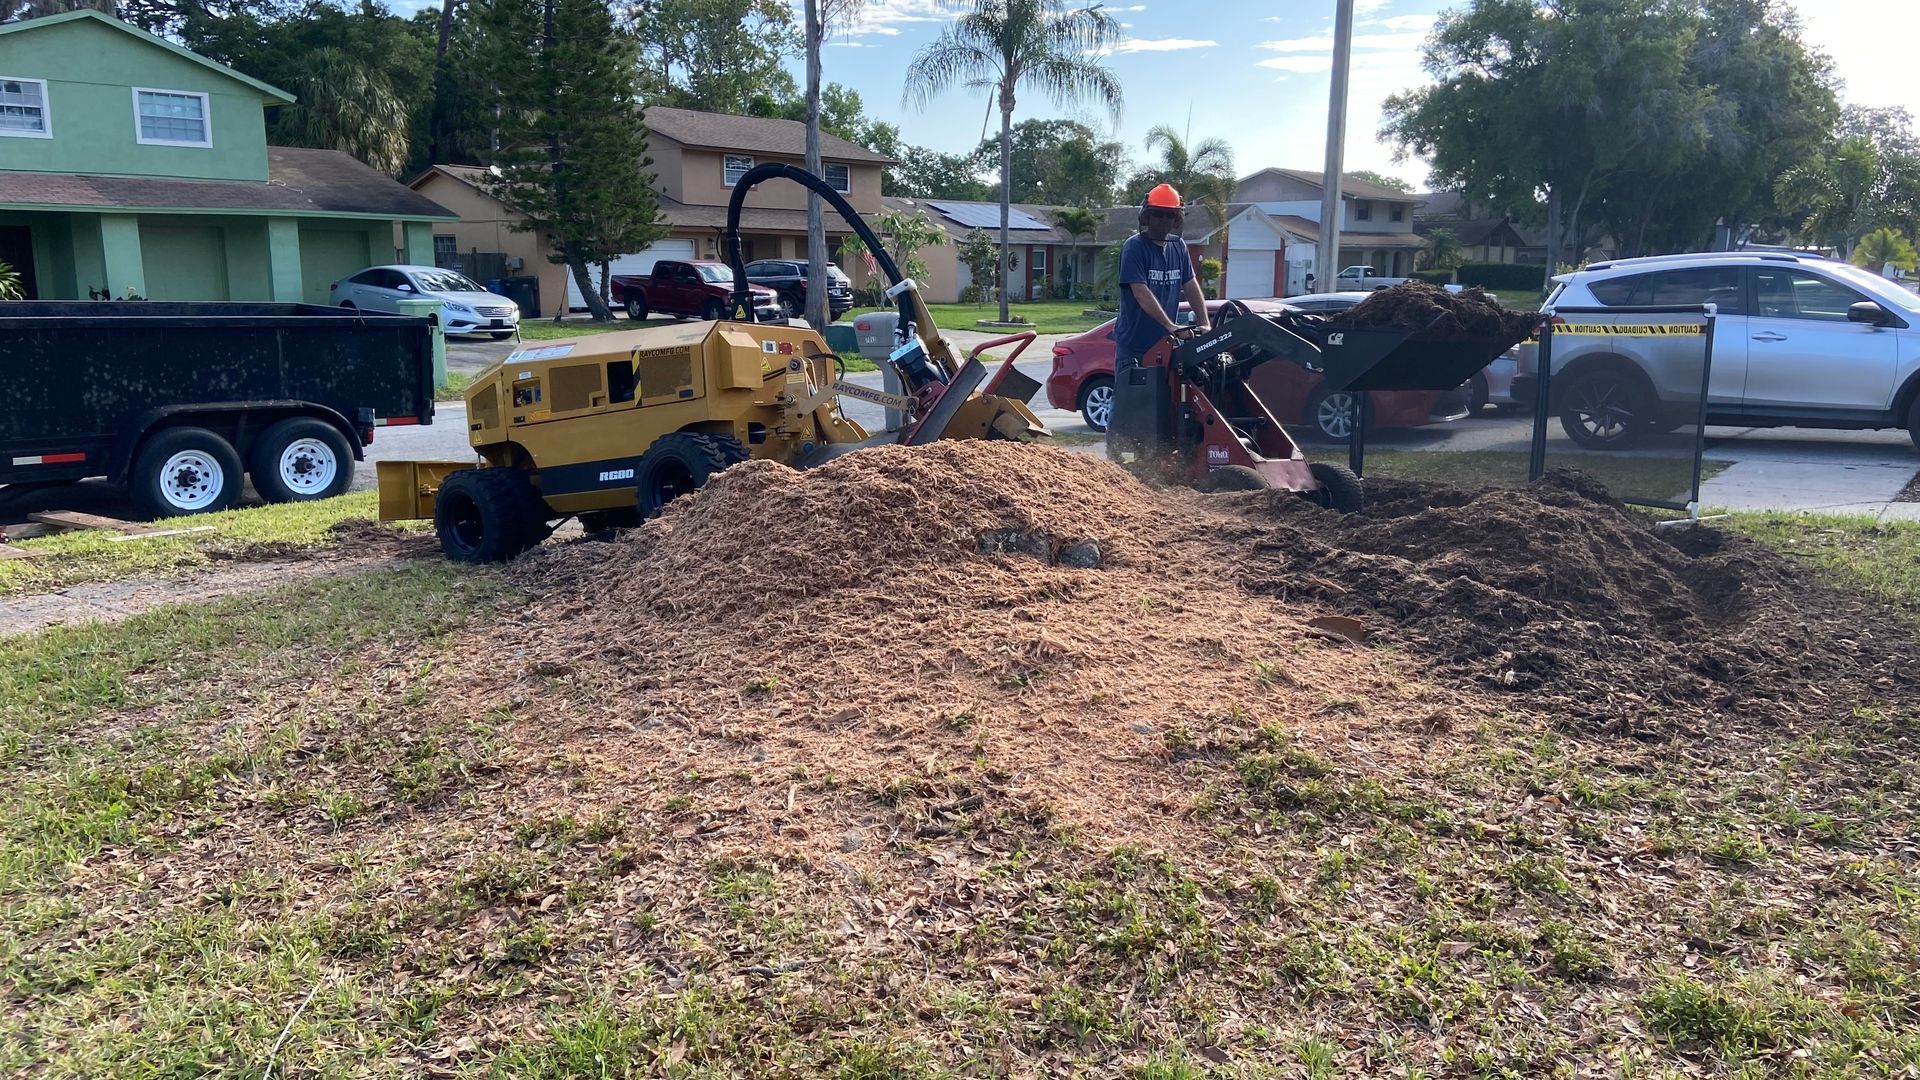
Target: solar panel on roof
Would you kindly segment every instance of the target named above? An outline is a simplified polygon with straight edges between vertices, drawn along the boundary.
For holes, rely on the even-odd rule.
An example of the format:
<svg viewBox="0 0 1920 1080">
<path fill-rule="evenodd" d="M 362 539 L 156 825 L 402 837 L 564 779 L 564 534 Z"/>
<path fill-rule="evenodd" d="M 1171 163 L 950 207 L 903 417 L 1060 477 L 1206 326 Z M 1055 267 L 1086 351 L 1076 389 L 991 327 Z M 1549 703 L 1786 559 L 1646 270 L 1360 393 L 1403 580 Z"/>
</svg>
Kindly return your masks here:
<svg viewBox="0 0 1920 1080">
<path fill-rule="evenodd" d="M 927 203 L 959 225 L 969 228 L 999 228 L 999 207 L 995 205 L 930 201 Z M 1047 230 L 1049 226 L 1019 209 L 1009 208 L 1008 227 L 1015 230 Z"/>
</svg>

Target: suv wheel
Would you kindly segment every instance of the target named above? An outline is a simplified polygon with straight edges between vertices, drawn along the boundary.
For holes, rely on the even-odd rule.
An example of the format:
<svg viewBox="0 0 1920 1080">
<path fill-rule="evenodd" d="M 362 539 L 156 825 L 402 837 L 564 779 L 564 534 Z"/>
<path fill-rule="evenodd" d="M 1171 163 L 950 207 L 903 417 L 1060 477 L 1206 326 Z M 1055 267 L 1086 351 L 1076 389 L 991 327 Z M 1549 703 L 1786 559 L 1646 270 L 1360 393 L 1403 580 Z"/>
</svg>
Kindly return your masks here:
<svg viewBox="0 0 1920 1080">
<path fill-rule="evenodd" d="M 1653 401 L 1641 381 L 1632 374 L 1620 370 L 1605 369 L 1582 373 L 1562 393 L 1559 414 L 1563 430 L 1580 447 L 1593 450 L 1621 449 L 1629 446 L 1651 428 L 1654 417 Z"/>
<path fill-rule="evenodd" d="M 1909 410 L 1907 417 L 1907 429 L 1918 450 L 1920 448 L 1920 398 L 1916 398 Z"/>
</svg>

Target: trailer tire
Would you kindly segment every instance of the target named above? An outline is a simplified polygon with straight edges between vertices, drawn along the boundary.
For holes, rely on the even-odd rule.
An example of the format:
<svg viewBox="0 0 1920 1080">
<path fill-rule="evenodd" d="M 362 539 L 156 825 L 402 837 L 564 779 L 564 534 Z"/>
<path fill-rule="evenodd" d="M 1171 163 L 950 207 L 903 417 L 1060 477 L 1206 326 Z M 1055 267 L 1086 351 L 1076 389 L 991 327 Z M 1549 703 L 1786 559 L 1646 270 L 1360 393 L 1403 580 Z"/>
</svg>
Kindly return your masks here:
<svg viewBox="0 0 1920 1080">
<path fill-rule="evenodd" d="M 1357 513 L 1364 507 L 1364 491 L 1362 479 L 1346 466 L 1331 462 L 1314 462 L 1309 465 L 1310 472 L 1321 486 L 1316 490 L 1302 494 L 1322 507 L 1344 513 Z"/>
<path fill-rule="evenodd" d="M 249 476 L 262 499 L 271 503 L 306 501 L 342 495 L 351 484 L 355 468 L 352 449 L 343 433 L 327 422 L 311 417 L 293 417 L 273 423 L 257 439 L 250 451 Z"/>
<path fill-rule="evenodd" d="M 502 562 L 513 559 L 545 538 L 548 508 L 523 471 L 508 468 L 484 467 L 452 473 L 445 479 L 435 499 L 435 526 L 444 552 L 452 561 L 472 564 Z"/>
<path fill-rule="evenodd" d="M 642 518 L 654 517 L 673 499 L 704 487 L 711 477 L 729 467 L 747 460 L 749 453 L 739 441 L 729 436 L 680 432 L 664 436 L 655 442 L 643 456 L 636 470 L 637 504 Z"/>
<path fill-rule="evenodd" d="M 226 439 L 207 429 L 196 427 L 177 427 L 161 430 L 147 439 L 137 454 L 130 478 L 130 488 L 147 510 L 157 517 L 205 513 L 228 509 L 238 499 L 243 485 L 243 473 L 239 454 Z"/>
</svg>

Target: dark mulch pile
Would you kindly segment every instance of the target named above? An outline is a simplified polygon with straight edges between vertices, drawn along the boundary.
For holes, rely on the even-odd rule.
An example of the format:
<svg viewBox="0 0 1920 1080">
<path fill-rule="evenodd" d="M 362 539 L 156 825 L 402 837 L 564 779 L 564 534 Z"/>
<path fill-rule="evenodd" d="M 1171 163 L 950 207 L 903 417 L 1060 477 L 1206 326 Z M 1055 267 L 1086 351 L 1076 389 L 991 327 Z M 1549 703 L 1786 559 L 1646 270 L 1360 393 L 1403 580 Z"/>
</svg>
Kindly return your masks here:
<svg viewBox="0 0 1920 1080">
<path fill-rule="evenodd" d="M 1537 313 L 1511 311 L 1481 287 L 1473 286 L 1456 293 L 1427 282 L 1416 280 L 1378 291 L 1351 309 L 1328 316 L 1328 324 L 1336 327 L 1394 329 L 1419 334 L 1419 340 L 1445 341 L 1501 339 L 1503 348 L 1529 336 L 1541 319 Z"/>
<path fill-rule="evenodd" d="M 1904 621 L 1867 600 L 1834 591 L 1757 543 L 1707 527 L 1658 531 L 1580 474 L 1563 471 L 1527 489 L 1474 492 L 1372 480 L 1366 512 L 1348 518 L 1300 508 L 1298 500 L 1268 499 L 1277 529 L 1251 543 L 1237 576 L 1248 590 L 1320 604 L 1368 620 L 1391 644 L 1431 658 L 1475 684 L 1525 695 L 1524 709 L 1559 715 L 1586 727 L 1634 734 L 1684 730 L 1735 717 L 1773 721 L 1845 713 L 1857 704 L 1920 702 L 1920 644 Z"/>
</svg>

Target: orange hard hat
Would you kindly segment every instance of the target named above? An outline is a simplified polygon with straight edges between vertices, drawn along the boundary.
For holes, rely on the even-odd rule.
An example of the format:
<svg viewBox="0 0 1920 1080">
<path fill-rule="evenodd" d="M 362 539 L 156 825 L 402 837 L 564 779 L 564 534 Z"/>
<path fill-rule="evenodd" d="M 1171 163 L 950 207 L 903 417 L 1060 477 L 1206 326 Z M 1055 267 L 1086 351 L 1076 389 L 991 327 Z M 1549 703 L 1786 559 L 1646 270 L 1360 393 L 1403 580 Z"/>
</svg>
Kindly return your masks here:
<svg viewBox="0 0 1920 1080">
<path fill-rule="evenodd" d="M 1182 202 L 1178 191 L 1169 184 L 1162 183 L 1150 189 L 1145 198 L 1144 207 L 1166 208 L 1178 210 L 1182 208 Z"/>
</svg>

